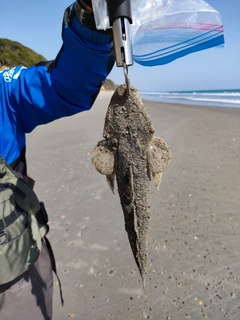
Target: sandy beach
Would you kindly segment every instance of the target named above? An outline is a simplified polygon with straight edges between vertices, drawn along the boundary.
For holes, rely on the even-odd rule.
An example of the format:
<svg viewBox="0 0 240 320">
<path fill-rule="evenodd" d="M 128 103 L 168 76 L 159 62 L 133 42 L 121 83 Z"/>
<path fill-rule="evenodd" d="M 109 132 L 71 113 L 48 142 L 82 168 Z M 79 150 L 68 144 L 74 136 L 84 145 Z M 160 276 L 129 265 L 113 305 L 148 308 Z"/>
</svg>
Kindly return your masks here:
<svg viewBox="0 0 240 320">
<path fill-rule="evenodd" d="M 61 306 L 57 281 L 55 276 L 54 307 L 54 320 L 78 319 L 91 320 L 138 320 L 145 319 L 164 320 L 205 319 L 218 320 L 222 319 L 233 320 L 240 320 L 240 141 L 240 109 L 190 106 L 145 102 L 145 106 L 150 114 L 157 136 L 163 138 L 171 148 L 172 158 L 170 165 L 164 172 L 159 193 L 155 189 L 152 181 L 151 196 L 151 214 L 148 249 L 147 301 L 142 289 L 141 279 L 134 260 L 124 227 L 123 216 L 118 195 L 112 193 L 104 177 L 95 170 L 92 164 L 90 151 L 102 137 L 103 126 L 107 107 L 113 92 L 101 92 L 91 111 L 85 112 L 38 128 L 27 137 L 28 174 L 36 180 L 35 190 L 40 200 L 44 201 L 49 215 L 51 231 L 49 235 L 55 254 L 59 276 L 62 282 L 65 306 Z"/>
</svg>

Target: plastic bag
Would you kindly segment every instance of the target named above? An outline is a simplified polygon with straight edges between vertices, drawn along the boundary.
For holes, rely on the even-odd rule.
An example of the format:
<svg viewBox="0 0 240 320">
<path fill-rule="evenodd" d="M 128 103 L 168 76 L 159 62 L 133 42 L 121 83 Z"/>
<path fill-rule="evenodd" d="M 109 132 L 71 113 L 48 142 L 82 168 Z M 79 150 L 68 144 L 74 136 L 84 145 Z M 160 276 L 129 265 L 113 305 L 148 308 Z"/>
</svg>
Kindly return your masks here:
<svg viewBox="0 0 240 320">
<path fill-rule="evenodd" d="M 92 5 L 94 14 L 94 18 L 97 30 L 105 30 L 109 28 L 110 28 L 108 12 L 107 8 L 107 4 L 106 0 L 92 0 Z"/>
<path fill-rule="evenodd" d="M 133 24 L 131 25 L 131 29 L 133 52 L 133 58 L 135 62 L 144 66 L 154 66 L 168 63 L 174 60 L 196 51 L 204 50 L 224 43 L 223 27 L 220 14 L 207 3 L 202 0 L 131 0 Z M 109 23 L 107 11 L 106 0 L 92 0 L 96 24 L 98 29 L 105 29 L 109 27 Z M 101 21 L 97 17 L 100 9 Z"/>
<path fill-rule="evenodd" d="M 222 22 L 219 13 L 208 4 L 201 0 L 172 0 L 163 5 L 161 9 L 151 13 L 152 9 L 138 14 L 140 18 L 135 20 L 132 30 L 133 58 L 135 62 L 145 66 L 154 66 L 168 63 L 176 59 L 184 56 L 193 52 L 207 49 L 224 43 L 223 30 Z"/>
<path fill-rule="evenodd" d="M 137 25 L 141 25 L 147 19 L 154 14 L 155 10 L 158 10 L 169 1 L 167 0 L 129 0 L 131 3 L 133 23 Z M 109 18 L 108 13 L 107 4 L 106 0 L 92 0 L 92 4 L 93 8 L 94 16 L 96 27 L 99 30 L 105 30 L 109 28 L 110 28 Z"/>
</svg>

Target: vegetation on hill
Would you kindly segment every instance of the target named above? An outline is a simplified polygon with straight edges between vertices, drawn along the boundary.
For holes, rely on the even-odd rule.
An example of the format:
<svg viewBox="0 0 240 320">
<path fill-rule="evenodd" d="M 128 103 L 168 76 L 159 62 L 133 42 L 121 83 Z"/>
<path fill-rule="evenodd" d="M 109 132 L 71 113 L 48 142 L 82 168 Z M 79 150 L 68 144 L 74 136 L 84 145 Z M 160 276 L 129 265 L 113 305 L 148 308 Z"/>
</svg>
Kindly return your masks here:
<svg viewBox="0 0 240 320">
<path fill-rule="evenodd" d="M 12 67 L 18 65 L 22 65 L 26 67 L 29 67 L 39 62 L 40 61 L 44 61 L 46 60 L 43 56 L 38 54 L 32 50 L 15 41 L 0 38 L 0 68 L 1 66 Z"/>
<path fill-rule="evenodd" d="M 23 45 L 15 41 L 13 41 L 6 39 L 0 38 L 0 71 L 6 68 L 11 68 L 18 65 L 22 65 L 26 67 L 28 67 L 32 66 L 41 61 L 46 61 L 46 60 L 42 55 L 38 54 L 34 51 Z M 108 79 L 106 79 L 102 87 L 103 90 L 115 90 L 116 86 L 112 80 Z"/>
<path fill-rule="evenodd" d="M 103 85 L 103 88 L 101 89 L 106 90 L 115 90 L 117 86 L 116 85 L 112 80 L 108 79 L 106 79 Z"/>
</svg>

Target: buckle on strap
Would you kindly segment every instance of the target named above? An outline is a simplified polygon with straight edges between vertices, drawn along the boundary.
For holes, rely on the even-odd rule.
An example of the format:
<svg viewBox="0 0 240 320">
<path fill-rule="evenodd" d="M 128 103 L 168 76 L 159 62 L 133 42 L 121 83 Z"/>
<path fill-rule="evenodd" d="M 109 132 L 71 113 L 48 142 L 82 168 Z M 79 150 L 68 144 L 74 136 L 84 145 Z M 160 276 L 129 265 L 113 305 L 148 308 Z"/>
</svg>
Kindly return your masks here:
<svg viewBox="0 0 240 320">
<path fill-rule="evenodd" d="M 95 29 L 95 23 L 93 14 L 88 12 L 81 6 L 79 2 L 76 2 L 75 7 L 75 12 L 77 17 L 81 24 L 82 24 L 90 28 L 91 29 Z"/>
<path fill-rule="evenodd" d="M 9 237 L 6 229 L 4 229 L 0 231 L 0 245 L 2 245 L 8 242 Z"/>
<path fill-rule="evenodd" d="M 84 9 L 80 8 L 78 9 L 80 9 L 80 13 L 78 18 L 82 25 L 83 24 L 84 26 L 84 21 L 82 20 L 86 19 L 85 15 L 86 11 Z"/>
</svg>

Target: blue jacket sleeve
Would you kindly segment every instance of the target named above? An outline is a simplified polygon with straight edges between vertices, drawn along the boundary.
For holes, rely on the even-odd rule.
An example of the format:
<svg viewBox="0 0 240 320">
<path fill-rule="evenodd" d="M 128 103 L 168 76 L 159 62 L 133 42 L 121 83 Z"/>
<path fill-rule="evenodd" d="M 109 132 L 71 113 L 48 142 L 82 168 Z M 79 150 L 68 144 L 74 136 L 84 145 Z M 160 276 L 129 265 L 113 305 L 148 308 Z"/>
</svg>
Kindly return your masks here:
<svg viewBox="0 0 240 320">
<path fill-rule="evenodd" d="M 14 122 L 19 131 L 23 133 L 30 133 L 36 126 L 48 123 L 59 118 L 72 115 L 90 109 L 109 71 L 109 61 L 112 48 L 109 42 L 101 44 L 95 44 L 84 39 L 80 33 L 87 32 L 86 27 L 82 26 L 77 20 L 77 30 L 67 25 L 63 28 L 63 46 L 57 57 L 51 72 L 46 65 L 38 65 L 30 68 L 18 67 L 8 71 L 8 76 L 3 80 L 5 98 L 9 107 L 14 116 Z M 80 29 L 85 28 L 85 30 Z"/>
</svg>

